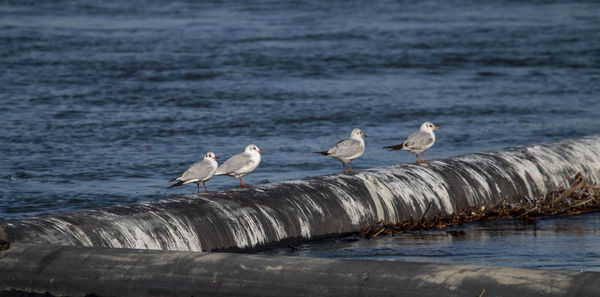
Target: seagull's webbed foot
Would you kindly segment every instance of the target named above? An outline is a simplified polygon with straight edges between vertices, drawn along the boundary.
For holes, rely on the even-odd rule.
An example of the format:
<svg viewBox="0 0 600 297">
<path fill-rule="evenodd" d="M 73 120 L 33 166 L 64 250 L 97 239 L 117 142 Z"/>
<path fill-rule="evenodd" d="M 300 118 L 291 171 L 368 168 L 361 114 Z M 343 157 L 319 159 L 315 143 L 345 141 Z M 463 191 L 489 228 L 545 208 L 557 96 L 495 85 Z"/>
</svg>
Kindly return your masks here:
<svg viewBox="0 0 600 297">
<path fill-rule="evenodd" d="M 242 180 L 240 176 L 239 178 L 240 184 L 242 188 L 247 188 L 250 186 L 245 185 Z"/>
</svg>

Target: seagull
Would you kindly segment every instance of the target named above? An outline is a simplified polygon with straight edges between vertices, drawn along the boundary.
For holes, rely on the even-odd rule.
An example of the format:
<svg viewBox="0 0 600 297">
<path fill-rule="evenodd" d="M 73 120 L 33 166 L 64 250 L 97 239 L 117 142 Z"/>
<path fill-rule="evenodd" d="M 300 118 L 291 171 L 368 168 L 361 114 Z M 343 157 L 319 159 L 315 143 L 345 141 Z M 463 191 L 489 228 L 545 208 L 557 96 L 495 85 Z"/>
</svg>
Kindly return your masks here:
<svg viewBox="0 0 600 297">
<path fill-rule="evenodd" d="M 178 186 L 190 183 L 196 183 L 197 185 L 198 194 L 200 194 L 199 184 L 202 183 L 204 187 L 206 192 L 209 192 L 206 187 L 205 182 L 209 180 L 215 173 L 217 169 L 218 165 L 217 161 L 218 157 L 212 152 L 207 152 L 205 155 L 203 160 L 195 163 L 188 168 L 185 172 L 178 177 L 171 180 L 170 182 L 177 181 L 177 183 L 171 185 L 167 188 L 172 188 Z"/>
<path fill-rule="evenodd" d="M 342 162 L 343 170 L 344 174 L 346 172 L 345 163 L 349 163 L 349 172 L 353 173 L 352 172 L 351 161 L 359 157 L 363 154 L 365 147 L 363 137 L 368 137 L 360 129 L 356 128 L 352 130 L 350 138 L 345 138 L 336 143 L 336 145 L 327 151 L 317 152 L 313 152 L 315 153 L 324 155 L 332 157 Z"/>
<path fill-rule="evenodd" d="M 416 163 L 422 163 L 427 164 L 424 159 L 424 152 L 434 145 L 435 139 L 435 135 L 433 131 L 441 128 L 436 126 L 430 122 L 424 122 L 420 127 L 419 131 L 413 133 L 402 143 L 398 145 L 388 146 L 382 147 L 393 151 L 402 150 L 410 152 L 416 154 Z M 422 161 L 419 161 L 419 153 L 421 153 Z"/>
<path fill-rule="evenodd" d="M 259 149 L 255 144 L 251 144 L 246 147 L 244 152 L 235 155 L 230 158 L 224 163 L 217 168 L 215 175 L 227 175 L 238 178 L 242 187 L 247 187 L 240 178 L 254 171 L 257 167 L 261 161 L 261 157 L 260 153 L 265 151 Z"/>
</svg>

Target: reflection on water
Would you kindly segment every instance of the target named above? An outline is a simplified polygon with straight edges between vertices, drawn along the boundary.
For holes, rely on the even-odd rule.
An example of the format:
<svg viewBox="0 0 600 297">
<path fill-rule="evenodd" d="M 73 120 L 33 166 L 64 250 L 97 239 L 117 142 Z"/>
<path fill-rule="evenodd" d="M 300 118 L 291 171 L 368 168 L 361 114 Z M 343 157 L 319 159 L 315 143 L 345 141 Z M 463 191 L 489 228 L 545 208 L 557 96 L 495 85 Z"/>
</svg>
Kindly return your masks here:
<svg viewBox="0 0 600 297">
<path fill-rule="evenodd" d="M 600 271 L 600 213 L 584 215 L 568 217 L 542 218 L 529 222 L 506 220 L 459 226 L 454 230 L 465 230 L 465 235 L 451 235 L 445 231 L 430 231 L 382 237 L 378 239 L 368 240 L 353 238 L 345 238 L 332 241 L 305 244 L 291 248 L 283 248 L 265 251 L 259 253 L 313 257 L 369 259 L 376 260 L 435 262 L 439 263 L 514 267 L 543 269 Z"/>
</svg>

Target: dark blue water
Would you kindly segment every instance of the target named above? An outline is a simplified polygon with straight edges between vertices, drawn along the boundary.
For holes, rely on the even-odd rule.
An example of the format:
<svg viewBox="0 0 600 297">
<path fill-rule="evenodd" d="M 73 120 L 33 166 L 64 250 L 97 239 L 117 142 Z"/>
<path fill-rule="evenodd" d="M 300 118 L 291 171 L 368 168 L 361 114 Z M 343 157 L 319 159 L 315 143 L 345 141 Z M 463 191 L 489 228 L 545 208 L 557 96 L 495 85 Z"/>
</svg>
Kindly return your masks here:
<svg viewBox="0 0 600 297">
<path fill-rule="evenodd" d="M 332 258 L 368 259 L 375 260 L 433 262 L 437 263 L 511 267 L 541 269 L 591 271 L 600 271 L 600 213 L 568 217 L 558 217 L 538 219 L 532 222 L 504 220 L 457 226 L 453 229 L 465 231 L 464 235 L 451 235 L 444 231 L 431 231 L 407 233 L 367 240 L 355 238 L 348 238 L 305 244 L 289 248 L 283 248 L 260 252 L 261 254 Z"/>
<path fill-rule="evenodd" d="M 384 152 L 380 146 L 397 144 L 426 120 L 441 126 L 435 146 L 425 154 L 428 159 L 598 133 L 600 125 L 600 2 L 508 1 L 380 1 L 228 1 L 4 1 L 0 3 L 0 221 L 38 215 L 195 193 L 194 185 L 167 190 L 167 182 L 211 150 L 225 159 L 253 142 L 265 151 L 260 167 L 245 180 L 249 184 L 267 183 L 340 171 L 339 162 L 309 152 L 327 149 L 357 126 L 367 134 L 367 152 L 354 163 L 356 169 L 414 161 L 414 156 L 405 152 Z M 209 189 L 220 190 L 238 186 L 232 177 L 216 177 L 208 183 Z"/>
</svg>

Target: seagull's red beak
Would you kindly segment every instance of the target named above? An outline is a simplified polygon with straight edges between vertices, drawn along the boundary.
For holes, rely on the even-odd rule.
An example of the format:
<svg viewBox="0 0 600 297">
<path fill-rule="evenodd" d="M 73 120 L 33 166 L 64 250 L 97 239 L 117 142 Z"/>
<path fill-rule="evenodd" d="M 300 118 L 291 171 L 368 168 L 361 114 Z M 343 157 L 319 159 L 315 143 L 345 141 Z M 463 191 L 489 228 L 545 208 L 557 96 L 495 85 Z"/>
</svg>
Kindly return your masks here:
<svg viewBox="0 0 600 297">
<path fill-rule="evenodd" d="M 363 133 L 360 135 L 363 137 L 367 137 L 367 135 Z"/>
<path fill-rule="evenodd" d="M 441 128 L 436 126 L 431 129 L 437 130 Z"/>
<path fill-rule="evenodd" d="M 214 159 L 219 159 L 219 157 L 218 156 L 214 156 Z"/>
<path fill-rule="evenodd" d="M 259 148 L 259 152 L 264 152 L 264 150 L 260 149 Z"/>
</svg>

